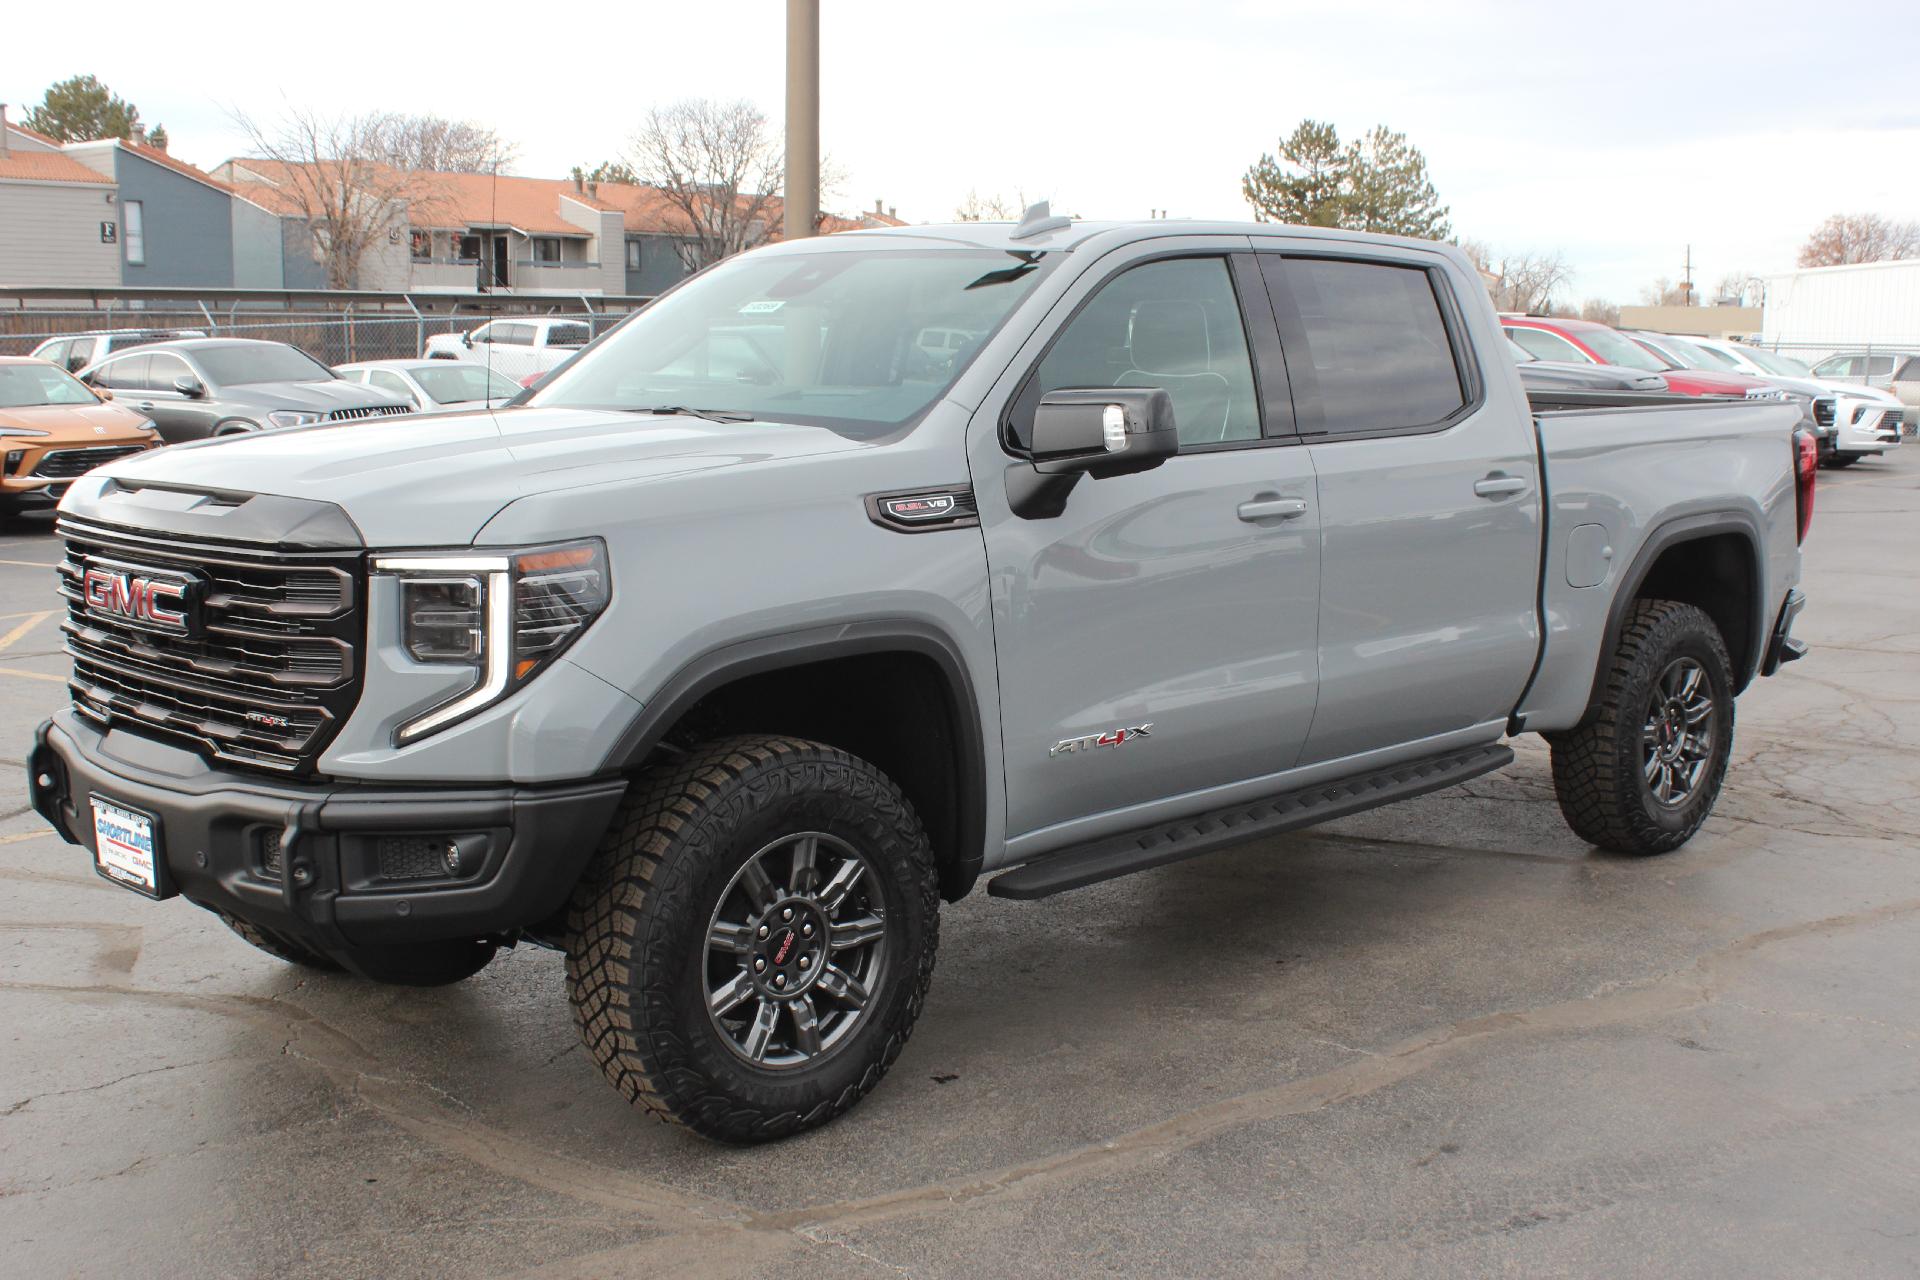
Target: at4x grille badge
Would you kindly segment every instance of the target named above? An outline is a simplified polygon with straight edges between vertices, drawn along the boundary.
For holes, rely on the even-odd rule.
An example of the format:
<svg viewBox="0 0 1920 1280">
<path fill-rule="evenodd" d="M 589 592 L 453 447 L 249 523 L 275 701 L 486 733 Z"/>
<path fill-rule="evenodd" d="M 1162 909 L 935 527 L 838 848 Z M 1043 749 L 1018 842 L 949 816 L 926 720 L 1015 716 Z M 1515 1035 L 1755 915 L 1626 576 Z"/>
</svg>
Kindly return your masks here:
<svg viewBox="0 0 1920 1280">
<path fill-rule="evenodd" d="M 1102 747 L 1117 747 L 1136 739 L 1150 736 L 1150 723 L 1059 741 L 1051 748 L 1050 757 L 1057 757 Z"/>
</svg>

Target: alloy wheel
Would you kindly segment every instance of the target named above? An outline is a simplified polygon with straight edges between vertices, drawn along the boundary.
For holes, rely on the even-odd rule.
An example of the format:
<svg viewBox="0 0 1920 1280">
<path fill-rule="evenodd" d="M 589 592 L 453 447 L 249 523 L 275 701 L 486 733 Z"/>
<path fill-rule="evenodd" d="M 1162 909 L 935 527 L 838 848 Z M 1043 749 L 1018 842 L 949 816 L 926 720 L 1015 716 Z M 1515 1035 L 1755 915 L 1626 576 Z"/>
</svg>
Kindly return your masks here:
<svg viewBox="0 0 1920 1280">
<path fill-rule="evenodd" d="M 754 1065 L 776 1071 L 811 1066 L 846 1042 L 862 1023 L 885 975 L 887 959 L 886 914 L 877 879 L 864 856 L 843 840 L 819 831 L 787 835 L 759 850 L 737 871 L 715 905 L 705 939 L 705 992 L 709 1017 L 727 1048 Z"/>
<path fill-rule="evenodd" d="M 1679 657 L 1669 664 L 1655 683 L 1649 702 L 1642 735 L 1643 778 L 1655 803 L 1672 810 L 1684 806 L 1696 793 L 1713 753 L 1715 735 L 1713 689 L 1703 666 L 1691 657 Z"/>
</svg>

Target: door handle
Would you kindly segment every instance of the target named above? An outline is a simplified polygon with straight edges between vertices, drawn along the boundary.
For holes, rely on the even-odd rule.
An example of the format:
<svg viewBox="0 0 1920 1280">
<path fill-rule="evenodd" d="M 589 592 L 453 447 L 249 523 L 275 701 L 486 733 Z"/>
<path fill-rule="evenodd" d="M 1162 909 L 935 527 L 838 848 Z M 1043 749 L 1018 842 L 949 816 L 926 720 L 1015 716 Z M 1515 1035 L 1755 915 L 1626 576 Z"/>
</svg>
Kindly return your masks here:
<svg viewBox="0 0 1920 1280">
<path fill-rule="evenodd" d="M 1475 494 L 1483 498 L 1492 499 L 1524 492 L 1531 486 L 1525 477 L 1513 476 L 1500 472 L 1495 472 L 1476 482 L 1473 487 Z"/>
<path fill-rule="evenodd" d="M 1294 498 L 1260 497 L 1240 504 L 1237 508 L 1237 515 L 1240 520 L 1248 522 L 1275 519 L 1293 519 L 1306 513 L 1307 505 L 1306 500 Z"/>
<path fill-rule="evenodd" d="M 136 406 L 140 411 L 152 411 L 155 407 L 152 401 L 139 402 Z"/>
</svg>

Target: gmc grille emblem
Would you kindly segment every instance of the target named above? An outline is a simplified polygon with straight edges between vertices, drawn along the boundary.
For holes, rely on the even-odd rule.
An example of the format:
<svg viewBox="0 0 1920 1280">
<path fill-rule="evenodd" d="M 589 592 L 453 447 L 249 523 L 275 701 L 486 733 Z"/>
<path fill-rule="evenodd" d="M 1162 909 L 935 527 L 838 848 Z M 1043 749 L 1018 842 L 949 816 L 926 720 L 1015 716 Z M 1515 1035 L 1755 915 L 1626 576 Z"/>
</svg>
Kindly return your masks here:
<svg viewBox="0 0 1920 1280">
<path fill-rule="evenodd" d="M 125 571 L 89 566 L 83 576 L 83 595 L 88 610 L 96 614 L 116 616 L 157 628 L 184 634 L 189 631 L 192 581 L 184 578 L 152 576 L 135 571 Z"/>
</svg>

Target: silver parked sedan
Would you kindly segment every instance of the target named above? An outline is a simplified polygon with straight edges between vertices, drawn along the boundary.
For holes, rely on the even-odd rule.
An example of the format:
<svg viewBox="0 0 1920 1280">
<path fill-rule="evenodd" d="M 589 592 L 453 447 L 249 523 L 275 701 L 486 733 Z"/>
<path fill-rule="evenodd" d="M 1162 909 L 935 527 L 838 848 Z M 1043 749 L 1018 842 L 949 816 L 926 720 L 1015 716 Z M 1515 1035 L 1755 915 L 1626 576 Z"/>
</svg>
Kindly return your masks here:
<svg viewBox="0 0 1920 1280">
<path fill-rule="evenodd" d="M 440 413 L 500 407 L 522 389 L 507 377 L 480 364 L 428 359 L 392 359 L 341 364 L 335 368 L 339 376 L 408 398 L 422 414 Z"/>
</svg>

